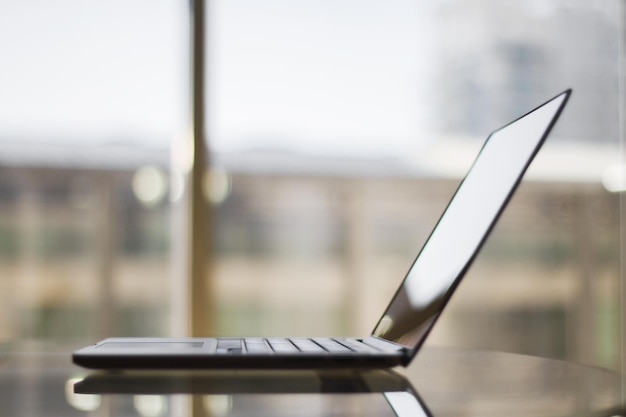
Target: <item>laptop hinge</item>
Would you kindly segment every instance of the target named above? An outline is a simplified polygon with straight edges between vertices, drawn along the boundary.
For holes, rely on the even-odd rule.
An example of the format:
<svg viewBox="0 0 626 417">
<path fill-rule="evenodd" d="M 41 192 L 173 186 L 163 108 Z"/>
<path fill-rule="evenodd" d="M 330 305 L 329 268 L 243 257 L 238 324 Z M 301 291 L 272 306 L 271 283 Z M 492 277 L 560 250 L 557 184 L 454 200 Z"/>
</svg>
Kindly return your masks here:
<svg viewBox="0 0 626 417">
<path fill-rule="evenodd" d="M 379 338 L 375 336 L 370 336 L 363 339 L 362 342 L 369 345 L 381 350 L 388 351 L 406 351 L 408 347 L 383 339 Z"/>
</svg>

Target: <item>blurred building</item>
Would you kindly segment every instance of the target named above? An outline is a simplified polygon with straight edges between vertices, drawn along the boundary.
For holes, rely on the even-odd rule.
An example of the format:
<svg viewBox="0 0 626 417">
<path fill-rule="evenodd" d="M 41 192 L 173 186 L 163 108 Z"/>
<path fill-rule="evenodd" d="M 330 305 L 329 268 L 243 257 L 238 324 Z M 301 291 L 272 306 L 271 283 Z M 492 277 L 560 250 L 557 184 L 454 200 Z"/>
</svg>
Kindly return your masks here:
<svg viewBox="0 0 626 417">
<path fill-rule="evenodd" d="M 429 81 L 431 95 L 436 98 L 438 113 L 443 115 L 434 122 L 441 131 L 456 134 L 480 134 L 519 116 L 543 100 L 548 92 L 556 94 L 568 87 L 574 88 L 574 100 L 570 103 L 560 139 L 598 143 L 616 143 L 619 139 L 619 119 L 618 108 L 620 77 L 614 58 L 620 54 L 620 34 L 623 12 L 619 2 L 598 2 L 591 4 L 580 0 L 545 2 L 538 1 L 519 3 L 506 1 L 496 2 L 453 2 L 432 11 L 437 33 L 432 39 L 435 58 L 430 64 L 435 81 Z"/>
<path fill-rule="evenodd" d="M 222 334 L 356 334 L 370 331 L 460 181 L 458 177 L 437 175 L 396 161 L 314 158 L 272 153 L 249 153 L 241 155 L 214 155 L 221 181 L 213 187 L 216 261 L 213 286 L 218 304 L 213 321 Z M 169 199 L 171 182 L 167 177 L 167 149 L 118 150 L 114 147 L 78 148 L 15 146 L 2 163 L 0 222 L 2 306 L 0 333 L 4 339 L 45 338 L 82 341 L 112 334 L 141 335 L 168 334 L 170 304 L 172 225 Z M 610 365 L 617 361 L 619 294 L 619 196 L 608 192 L 597 182 L 531 179 L 522 186 L 435 331 L 430 342 L 517 351 L 560 358 L 573 358 Z M 148 167 L 164 175 L 151 181 L 140 182 Z M 63 164 L 46 163 L 63 157 Z"/>
</svg>

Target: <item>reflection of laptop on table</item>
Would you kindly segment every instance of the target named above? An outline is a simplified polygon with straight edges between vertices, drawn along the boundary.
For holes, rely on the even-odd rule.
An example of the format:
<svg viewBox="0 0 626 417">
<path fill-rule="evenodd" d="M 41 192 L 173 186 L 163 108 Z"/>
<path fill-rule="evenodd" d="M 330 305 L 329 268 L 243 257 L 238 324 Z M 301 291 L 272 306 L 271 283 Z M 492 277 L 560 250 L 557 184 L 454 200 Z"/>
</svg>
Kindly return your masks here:
<svg viewBox="0 0 626 417">
<path fill-rule="evenodd" d="M 274 394 L 278 395 L 293 394 L 382 394 L 397 417 L 431 416 L 431 413 L 408 380 L 401 375 L 390 370 L 372 369 L 359 371 L 351 370 L 339 370 L 241 371 L 219 371 L 214 370 L 204 371 L 189 370 L 160 372 L 156 371 L 104 372 L 99 370 L 74 384 L 74 393 L 85 395 L 165 395 L 180 394 L 203 395 L 245 395 Z"/>
<path fill-rule="evenodd" d="M 76 364 L 86 367 L 102 369 L 231 368 L 341 368 L 406 366 L 414 357 L 475 257 L 516 188 L 529 165 L 557 120 L 571 93 L 567 90 L 529 113 L 492 133 L 485 143 L 473 165 L 456 192 L 371 335 L 363 338 L 111 338 L 74 352 L 73 359 Z"/>
</svg>

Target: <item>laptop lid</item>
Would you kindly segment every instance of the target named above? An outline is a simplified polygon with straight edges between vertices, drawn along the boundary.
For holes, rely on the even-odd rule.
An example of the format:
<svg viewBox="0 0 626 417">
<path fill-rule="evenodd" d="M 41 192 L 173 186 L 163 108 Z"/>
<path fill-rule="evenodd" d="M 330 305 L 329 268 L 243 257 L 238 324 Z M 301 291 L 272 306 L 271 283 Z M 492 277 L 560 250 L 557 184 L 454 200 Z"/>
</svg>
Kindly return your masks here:
<svg viewBox="0 0 626 417">
<path fill-rule="evenodd" d="M 487 139 L 468 173 L 457 190 L 407 274 L 404 280 L 373 331 L 373 336 L 397 343 L 412 350 L 408 360 L 412 359 L 430 331 L 487 237 L 518 185 L 526 170 L 551 130 L 570 96 L 572 90 L 567 90 L 525 115 L 492 133 Z"/>
</svg>

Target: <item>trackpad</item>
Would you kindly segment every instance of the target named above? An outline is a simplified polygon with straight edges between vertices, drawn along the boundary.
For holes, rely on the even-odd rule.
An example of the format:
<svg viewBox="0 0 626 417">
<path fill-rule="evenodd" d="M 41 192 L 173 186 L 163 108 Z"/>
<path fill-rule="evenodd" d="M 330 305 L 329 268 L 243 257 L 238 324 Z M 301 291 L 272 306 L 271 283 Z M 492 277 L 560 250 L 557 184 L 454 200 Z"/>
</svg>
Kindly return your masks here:
<svg viewBox="0 0 626 417">
<path fill-rule="evenodd" d="M 205 342 L 106 342 L 97 346 L 98 348 L 115 349 L 134 349 L 132 348 L 141 349 L 174 350 L 182 350 L 192 348 L 202 348 Z"/>
</svg>

